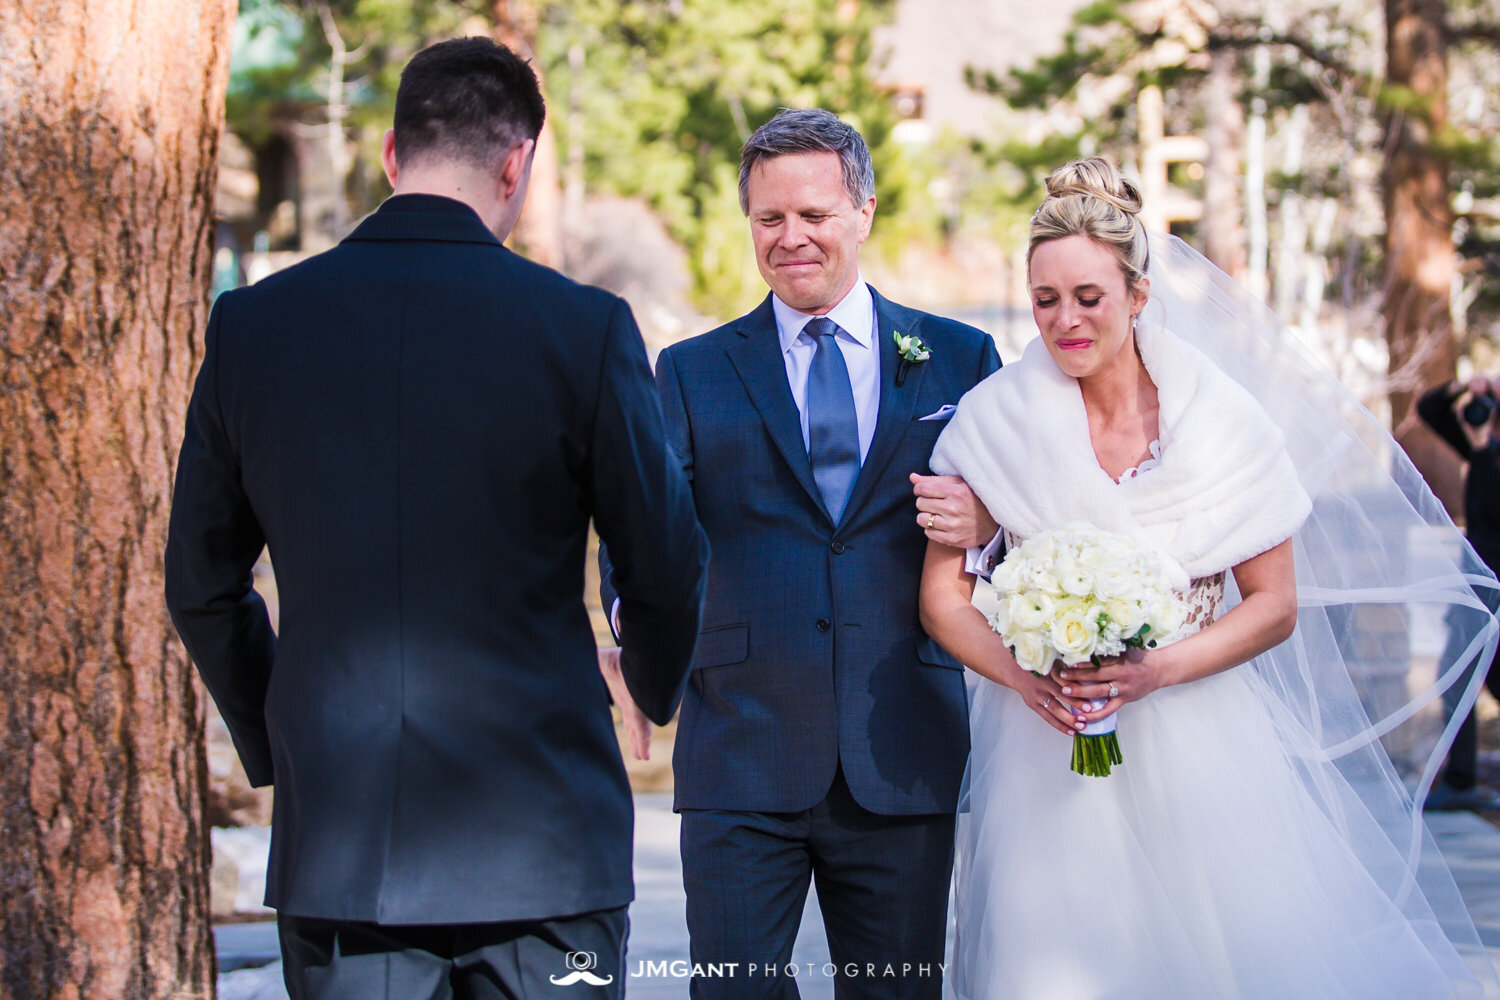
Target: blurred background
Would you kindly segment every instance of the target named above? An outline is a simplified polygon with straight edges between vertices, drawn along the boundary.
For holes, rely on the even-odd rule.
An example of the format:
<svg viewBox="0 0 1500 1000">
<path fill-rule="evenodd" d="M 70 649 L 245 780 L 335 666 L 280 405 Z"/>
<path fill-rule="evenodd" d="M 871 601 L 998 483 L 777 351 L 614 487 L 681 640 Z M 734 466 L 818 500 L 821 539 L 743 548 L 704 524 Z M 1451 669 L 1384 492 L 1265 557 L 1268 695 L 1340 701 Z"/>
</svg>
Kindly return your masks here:
<svg viewBox="0 0 1500 1000">
<path fill-rule="evenodd" d="M 864 263 L 866 278 L 895 298 L 988 328 L 1007 359 L 1033 334 L 1024 294 L 1024 229 L 1048 170 L 1080 155 L 1108 154 L 1144 185 L 1148 225 L 1183 236 L 1269 303 L 1408 443 L 1412 393 L 1474 367 L 1493 368 L 1500 316 L 1500 36 L 1490 0 L 1277 0 L 1268 4 L 1199 0 L 755 0 L 242 0 L 234 34 L 217 206 L 216 289 L 242 284 L 336 242 L 389 193 L 379 165 L 379 138 L 389 124 L 400 67 L 422 45 L 458 34 L 488 34 L 530 56 L 543 81 L 549 112 L 515 249 L 631 300 L 652 351 L 746 311 L 764 295 L 735 193 L 739 146 L 780 107 L 826 106 L 862 129 L 875 156 L 879 209 Z M 1418 441 L 1412 451 L 1445 500 L 1456 500 L 1457 472 Z"/>
<path fill-rule="evenodd" d="M 238 286 L 333 245 L 389 193 L 378 159 L 402 64 L 426 43 L 460 34 L 489 35 L 531 57 L 543 83 L 549 111 L 514 249 L 583 281 L 604 286 L 630 300 L 652 352 L 746 311 L 765 295 L 735 191 L 739 151 L 748 134 L 782 107 L 826 106 L 864 132 L 876 163 L 878 204 L 874 233 L 862 257 L 864 276 L 891 297 L 986 328 L 1008 361 L 1034 333 L 1025 288 L 1025 230 L 1049 170 L 1080 155 L 1107 154 L 1144 188 L 1147 226 L 1181 235 L 1270 304 L 1300 339 L 1391 427 L 1458 519 L 1461 465 L 1410 413 L 1416 394 L 1443 381 L 1500 365 L 1500 37 L 1482 0 L 1278 0 L 1267 4 L 1196 0 L 761 0 L 735 3 L 707 0 L 242 0 L 234 32 L 216 208 L 215 291 Z M 270 795 L 245 788 L 224 729 L 210 720 L 211 822 L 227 827 L 268 823 Z M 670 789 L 671 727 L 659 733 L 650 763 L 628 761 L 638 792 Z M 262 564 L 258 586 L 274 598 L 274 573 Z M 1391 648 L 1405 673 L 1405 639 L 1393 633 Z M 596 605 L 596 632 L 610 640 Z"/>
</svg>

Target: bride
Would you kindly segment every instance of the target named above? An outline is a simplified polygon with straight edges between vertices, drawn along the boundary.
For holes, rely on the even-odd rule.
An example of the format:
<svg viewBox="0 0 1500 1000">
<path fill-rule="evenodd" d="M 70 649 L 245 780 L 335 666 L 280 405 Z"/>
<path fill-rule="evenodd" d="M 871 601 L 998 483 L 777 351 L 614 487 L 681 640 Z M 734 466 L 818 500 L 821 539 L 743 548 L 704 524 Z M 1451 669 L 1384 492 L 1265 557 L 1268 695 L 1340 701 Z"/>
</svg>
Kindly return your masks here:
<svg viewBox="0 0 1500 1000">
<path fill-rule="evenodd" d="M 1422 769 L 1417 788 L 1429 786 L 1441 738 L 1424 744 L 1416 734 L 1434 718 L 1421 708 L 1463 677 L 1462 664 L 1494 639 L 1494 587 L 1388 436 L 1284 337 L 1274 319 L 1206 261 L 1172 238 L 1147 240 L 1136 189 L 1097 157 L 1056 170 L 1030 228 L 1029 284 L 1039 336 L 1022 355 L 966 395 L 932 456 L 934 472 L 963 475 L 1013 543 L 1080 519 L 1154 549 L 1186 588 L 1187 622 L 1170 644 L 1089 666 L 1057 664 L 1045 677 L 1025 672 L 974 604 L 964 551 L 930 543 L 921 584 L 925 631 L 983 677 L 973 697 L 968 803 L 959 820 L 953 990 L 971 1000 L 1426 998 L 1481 996 L 1495 974 L 1387 747 Z M 1452 607 L 1467 615 L 1474 635 L 1464 658 L 1408 677 L 1406 622 Z M 1069 771 L 1069 735 L 1115 714 L 1124 763 L 1106 778 Z"/>
</svg>

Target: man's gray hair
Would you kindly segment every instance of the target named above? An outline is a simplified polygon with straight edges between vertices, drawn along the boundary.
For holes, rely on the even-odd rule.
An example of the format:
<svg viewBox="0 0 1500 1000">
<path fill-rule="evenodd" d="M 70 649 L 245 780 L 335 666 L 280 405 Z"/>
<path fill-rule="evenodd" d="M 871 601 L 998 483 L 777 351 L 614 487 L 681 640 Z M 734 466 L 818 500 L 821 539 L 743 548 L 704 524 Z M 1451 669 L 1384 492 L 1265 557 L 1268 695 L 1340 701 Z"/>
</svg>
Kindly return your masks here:
<svg viewBox="0 0 1500 1000">
<path fill-rule="evenodd" d="M 738 179 L 738 190 L 742 212 L 748 213 L 748 180 L 751 169 L 763 160 L 791 154 L 831 152 L 840 156 L 846 191 L 856 207 L 864 205 L 875 193 L 873 165 L 867 145 L 859 132 L 830 112 L 822 109 L 784 109 L 755 131 L 744 145 Z"/>
</svg>

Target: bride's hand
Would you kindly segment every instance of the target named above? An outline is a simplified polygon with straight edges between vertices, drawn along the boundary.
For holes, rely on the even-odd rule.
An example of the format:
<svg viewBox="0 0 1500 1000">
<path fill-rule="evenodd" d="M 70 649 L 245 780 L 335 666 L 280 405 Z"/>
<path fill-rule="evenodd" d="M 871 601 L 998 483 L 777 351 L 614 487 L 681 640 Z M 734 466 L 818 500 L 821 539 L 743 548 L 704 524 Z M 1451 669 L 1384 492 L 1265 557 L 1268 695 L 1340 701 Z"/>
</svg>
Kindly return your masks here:
<svg viewBox="0 0 1500 1000">
<path fill-rule="evenodd" d="M 1063 695 L 1059 686 L 1051 675 L 1037 675 L 1016 665 L 1008 685 L 1022 697 L 1027 705 L 1052 727 L 1065 734 L 1074 735 L 1083 728 L 1080 712 L 1086 707 Z"/>
<path fill-rule="evenodd" d="M 1097 710 L 1085 712 L 1085 720 L 1091 723 L 1107 717 L 1129 702 L 1140 700 L 1159 688 L 1162 671 L 1152 663 L 1159 651 L 1130 649 L 1124 655 L 1102 659 L 1100 666 L 1056 664 L 1049 677 L 1065 696 L 1083 700 L 1105 700 L 1106 704 Z"/>
</svg>

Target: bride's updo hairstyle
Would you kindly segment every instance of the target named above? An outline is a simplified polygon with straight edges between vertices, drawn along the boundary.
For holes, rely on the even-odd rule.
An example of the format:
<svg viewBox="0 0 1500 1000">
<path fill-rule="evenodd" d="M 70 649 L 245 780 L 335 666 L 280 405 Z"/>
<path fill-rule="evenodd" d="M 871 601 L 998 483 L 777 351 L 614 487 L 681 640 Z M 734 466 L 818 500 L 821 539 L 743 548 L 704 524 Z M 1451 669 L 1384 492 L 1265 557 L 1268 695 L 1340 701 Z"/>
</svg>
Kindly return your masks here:
<svg viewBox="0 0 1500 1000">
<path fill-rule="evenodd" d="M 1031 220 L 1027 262 L 1040 244 L 1077 235 L 1085 236 L 1115 251 L 1128 289 L 1134 291 L 1146 276 L 1149 259 L 1147 232 L 1138 217 L 1142 207 L 1142 198 L 1136 186 L 1124 178 L 1114 164 L 1100 156 L 1069 163 L 1053 172 L 1046 179 L 1047 195 Z"/>
</svg>

